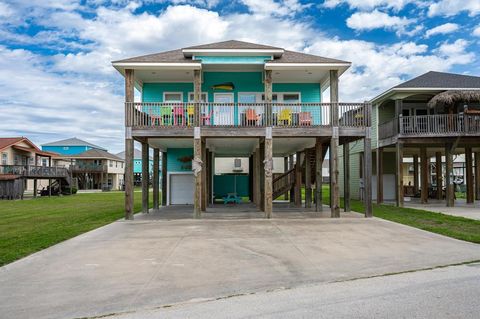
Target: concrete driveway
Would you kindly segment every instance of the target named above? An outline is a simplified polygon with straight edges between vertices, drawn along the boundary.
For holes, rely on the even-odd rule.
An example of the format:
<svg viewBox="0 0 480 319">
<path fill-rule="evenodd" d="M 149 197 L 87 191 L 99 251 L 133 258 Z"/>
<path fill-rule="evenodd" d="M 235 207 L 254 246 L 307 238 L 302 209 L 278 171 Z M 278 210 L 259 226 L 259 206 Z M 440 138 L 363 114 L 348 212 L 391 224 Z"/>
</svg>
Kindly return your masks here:
<svg viewBox="0 0 480 319">
<path fill-rule="evenodd" d="M 157 307 L 205 298 L 215 298 L 309 284 L 335 281 L 438 266 L 480 259 L 480 246 L 456 240 L 378 219 L 351 218 L 331 219 L 312 218 L 296 219 L 282 218 L 269 220 L 261 219 L 221 220 L 214 219 L 192 220 L 160 220 L 140 218 L 132 222 L 120 221 L 77 237 L 1 268 L 0 273 L 0 311 L 2 318 L 67 318 L 90 317 Z"/>
</svg>

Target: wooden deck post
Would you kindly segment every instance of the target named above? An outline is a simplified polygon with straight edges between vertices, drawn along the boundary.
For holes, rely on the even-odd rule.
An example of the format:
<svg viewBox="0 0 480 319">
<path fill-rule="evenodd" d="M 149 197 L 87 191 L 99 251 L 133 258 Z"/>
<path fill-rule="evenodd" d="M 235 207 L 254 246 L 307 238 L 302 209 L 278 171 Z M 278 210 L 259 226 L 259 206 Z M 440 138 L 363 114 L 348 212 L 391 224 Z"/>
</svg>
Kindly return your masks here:
<svg viewBox="0 0 480 319">
<path fill-rule="evenodd" d="M 159 194 L 160 196 L 159 189 L 159 153 L 160 153 L 158 148 L 154 148 L 153 161 L 153 208 L 154 210 L 158 210 L 160 205 L 159 204 Z"/>
<path fill-rule="evenodd" d="M 289 170 L 293 169 L 295 167 L 294 160 L 294 156 L 292 153 L 289 157 Z M 290 190 L 289 199 L 289 200 L 292 204 L 294 201 L 295 194 L 295 190 L 293 186 Z"/>
<path fill-rule="evenodd" d="M 192 169 L 194 173 L 195 182 L 194 195 L 194 218 L 200 218 L 201 216 L 202 206 L 201 208 L 202 189 L 203 184 L 202 181 L 202 177 L 203 173 L 201 171 L 204 169 L 202 161 L 202 143 L 200 131 L 200 127 L 194 127 L 194 158 L 192 162 Z"/>
<path fill-rule="evenodd" d="M 166 206 L 167 204 L 167 156 L 167 152 L 162 152 L 162 158 L 161 156 L 162 165 L 162 169 L 161 188 L 162 202 L 162 206 Z"/>
<path fill-rule="evenodd" d="M 252 155 L 252 164 L 250 168 L 249 169 L 249 173 L 252 177 L 252 202 L 256 205 L 258 205 L 257 198 L 257 150 L 255 149 Z"/>
<path fill-rule="evenodd" d="M 199 127 L 201 123 L 200 124 L 201 108 L 200 104 L 201 100 L 201 70 L 194 70 L 193 79 L 194 88 L 193 86 L 194 108 L 194 127 Z"/>
<path fill-rule="evenodd" d="M 339 172 L 338 169 L 338 158 L 339 136 L 339 120 L 338 103 L 339 99 L 338 84 L 338 70 L 330 70 L 330 88 L 331 114 L 332 136 L 330 143 L 330 166 L 331 164 L 330 185 L 331 201 L 330 205 L 331 209 L 331 217 L 336 218 L 340 217 L 340 201 L 338 179 Z"/>
<path fill-rule="evenodd" d="M 349 143 L 344 143 L 343 148 L 343 160 L 344 182 L 344 211 L 346 212 L 350 212 L 350 154 Z"/>
<path fill-rule="evenodd" d="M 149 211 L 149 148 L 148 141 L 144 141 L 143 143 L 142 141 L 142 184 L 141 182 L 142 188 L 142 212 L 144 213 L 148 213 Z"/>
<path fill-rule="evenodd" d="M 129 220 L 133 220 L 134 212 L 133 213 L 134 205 L 133 176 L 134 146 L 134 141 L 132 135 L 132 129 L 129 117 L 129 108 L 127 103 L 134 102 L 134 70 L 130 69 L 125 69 L 125 100 L 126 104 L 125 111 L 125 173 L 124 177 L 125 189 L 125 219 Z"/>
<path fill-rule="evenodd" d="M 466 203 L 469 204 L 474 202 L 474 194 L 473 167 L 473 163 L 472 150 L 471 146 L 467 146 L 466 148 L 465 146 L 466 178 Z"/>
<path fill-rule="evenodd" d="M 38 187 L 37 185 L 38 183 L 37 179 L 34 179 L 33 184 L 33 194 L 34 192 L 33 196 L 36 197 L 37 197 Z"/>
<path fill-rule="evenodd" d="M 454 205 L 454 195 L 453 172 L 453 156 L 452 143 L 447 143 L 445 147 L 446 167 L 445 173 L 446 189 L 446 206 L 449 207 L 453 207 Z"/>
<path fill-rule="evenodd" d="M 201 145 L 202 149 L 201 151 L 201 155 L 203 166 L 203 168 L 201 172 L 202 176 L 202 182 L 201 211 L 204 212 L 206 211 L 207 201 L 207 187 L 206 183 L 207 171 L 207 158 L 206 139 L 202 137 Z"/>
<path fill-rule="evenodd" d="M 330 154 L 331 174 L 330 179 L 331 201 L 331 217 L 336 218 L 340 217 L 340 201 L 338 179 L 339 172 L 338 167 L 338 148 L 339 142 L 338 131 L 338 127 L 333 127 L 333 135 L 331 139 L 330 146 Z"/>
<path fill-rule="evenodd" d="M 436 163 L 436 175 L 437 195 L 437 199 L 440 200 L 443 198 L 442 193 L 443 193 L 443 189 L 442 184 L 443 186 L 442 169 L 442 157 L 441 152 L 437 152 L 435 153 Z"/>
<path fill-rule="evenodd" d="M 312 175 L 311 158 L 310 150 L 305 148 L 305 200 L 305 208 L 311 208 L 312 204 L 312 185 L 311 176 Z"/>
<path fill-rule="evenodd" d="M 266 218 L 271 218 L 272 214 L 273 206 L 273 183 L 272 185 L 273 177 L 273 160 L 272 156 L 273 150 L 272 130 L 271 127 L 266 127 L 265 150 L 265 155 L 264 166 L 265 176 L 264 180 L 265 182 L 264 186 L 265 192 L 265 197 L 264 209 Z"/>
<path fill-rule="evenodd" d="M 427 152 L 427 148 L 423 145 L 420 149 L 421 172 L 421 203 L 424 204 L 428 203 L 428 165 Z"/>
<path fill-rule="evenodd" d="M 413 169 L 414 179 L 413 183 L 414 189 L 414 196 L 415 194 L 415 197 L 419 190 L 419 174 L 418 169 L 419 165 L 418 159 L 418 155 L 414 154 L 416 155 L 413 155 Z"/>
<path fill-rule="evenodd" d="M 287 172 L 289 169 L 289 157 L 284 157 L 284 172 Z M 287 190 L 284 194 L 284 200 L 289 200 L 289 190 Z"/>
<path fill-rule="evenodd" d="M 302 186 L 302 178 L 301 165 L 302 161 L 301 156 L 301 152 L 296 152 L 295 175 L 294 196 L 294 204 L 297 208 L 302 206 L 302 196 L 301 192 Z"/>
<path fill-rule="evenodd" d="M 265 109 L 266 119 L 265 123 L 267 127 L 271 126 L 273 125 L 272 112 L 272 99 L 273 95 L 272 90 L 272 82 L 273 84 L 272 76 L 272 70 L 265 70 L 264 86 L 265 102 Z"/>
<path fill-rule="evenodd" d="M 261 179 L 260 175 L 262 174 L 261 165 L 261 163 L 260 148 L 257 148 L 255 152 L 255 181 L 254 188 L 255 186 L 255 203 L 258 208 L 261 209 L 261 202 L 262 198 L 261 191 L 262 187 L 261 186 Z"/>
<path fill-rule="evenodd" d="M 379 147 L 376 151 L 376 155 L 377 185 L 377 204 L 382 204 L 384 199 L 383 196 L 383 151 L 384 151 L 383 147 Z"/>
<path fill-rule="evenodd" d="M 265 167 L 264 163 L 265 159 L 265 139 L 261 138 L 259 150 L 259 177 L 260 183 L 259 181 L 260 189 L 260 210 L 264 212 L 265 212 Z"/>
<path fill-rule="evenodd" d="M 474 156 L 475 162 L 475 171 L 474 175 L 475 179 L 475 198 L 476 200 L 480 200 L 480 152 L 475 152 L 475 158 Z"/>
<path fill-rule="evenodd" d="M 364 150 L 364 162 L 363 160 L 364 168 L 364 199 L 365 213 L 365 217 L 373 217 L 372 196 L 372 159 L 371 136 L 371 127 L 365 127 Z"/>
<path fill-rule="evenodd" d="M 403 207 L 404 203 L 404 197 L 403 176 L 403 144 L 397 141 L 396 148 L 396 182 L 396 205 L 399 207 Z"/>
<path fill-rule="evenodd" d="M 316 184 L 315 191 L 315 212 L 319 212 L 323 211 L 323 200 L 322 196 L 323 196 L 322 190 L 323 182 L 322 170 L 323 162 L 323 146 L 321 142 L 320 138 L 316 138 L 315 151 L 315 165 L 316 169 L 315 186 Z"/>
</svg>

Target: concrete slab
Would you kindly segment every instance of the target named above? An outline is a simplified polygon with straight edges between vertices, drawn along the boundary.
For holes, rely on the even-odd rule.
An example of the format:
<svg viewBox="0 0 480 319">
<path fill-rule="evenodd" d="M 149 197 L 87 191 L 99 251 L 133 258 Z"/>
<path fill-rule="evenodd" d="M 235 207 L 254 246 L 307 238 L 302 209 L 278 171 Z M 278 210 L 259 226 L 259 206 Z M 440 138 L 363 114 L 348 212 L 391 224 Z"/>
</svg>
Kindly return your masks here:
<svg viewBox="0 0 480 319">
<path fill-rule="evenodd" d="M 446 207 L 445 201 L 433 200 L 430 199 L 428 204 L 422 204 L 417 200 L 415 199 L 408 202 L 404 202 L 404 206 L 407 207 L 437 212 L 449 215 L 458 216 L 473 219 L 480 220 L 480 201 L 476 201 L 472 204 L 466 204 L 464 200 L 455 200 L 455 207 Z"/>
<path fill-rule="evenodd" d="M 430 267 L 480 259 L 480 246 L 456 240 L 378 219 L 350 218 L 333 219 L 313 218 L 295 219 L 291 218 L 224 220 L 214 219 L 148 220 L 147 216 L 137 216 L 136 221 L 119 221 L 80 236 L 0 268 L 0 312 L 3 318 L 69 318 L 88 317 L 154 307 L 203 298 L 213 298 L 285 287 L 295 287 L 307 284 L 327 282 Z"/>
</svg>

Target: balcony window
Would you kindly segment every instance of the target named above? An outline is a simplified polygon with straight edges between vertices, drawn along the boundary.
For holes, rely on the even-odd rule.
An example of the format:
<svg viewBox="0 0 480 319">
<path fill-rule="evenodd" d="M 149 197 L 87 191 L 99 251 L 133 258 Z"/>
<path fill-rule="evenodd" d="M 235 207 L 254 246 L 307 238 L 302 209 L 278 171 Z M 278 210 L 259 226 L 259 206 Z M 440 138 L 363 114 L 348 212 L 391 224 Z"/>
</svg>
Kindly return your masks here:
<svg viewBox="0 0 480 319">
<path fill-rule="evenodd" d="M 200 96 L 200 102 L 208 102 L 208 94 L 204 92 L 202 92 Z M 188 101 L 190 102 L 194 102 L 194 93 L 192 92 L 189 93 Z"/>
<path fill-rule="evenodd" d="M 164 102 L 172 103 L 177 102 L 183 102 L 183 94 L 180 92 L 165 92 L 163 98 L 164 98 Z"/>
<path fill-rule="evenodd" d="M 286 103 L 299 103 L 300 101 L 300 97 L 298 93 L 293 93 L 295 94 L 284 94 L 283 97 L 283 102 Z"/>
<path fill-rule="evenodd" d="M 109 167 L 113 167 L 113 161 L 109 160 Z"/>
<path fill-rule="evenodd" d="M 2 165 L 7 165 L 8 161 L 8 154 L 6 153 L 2 153 L 1 161 Z"/>
</svg>

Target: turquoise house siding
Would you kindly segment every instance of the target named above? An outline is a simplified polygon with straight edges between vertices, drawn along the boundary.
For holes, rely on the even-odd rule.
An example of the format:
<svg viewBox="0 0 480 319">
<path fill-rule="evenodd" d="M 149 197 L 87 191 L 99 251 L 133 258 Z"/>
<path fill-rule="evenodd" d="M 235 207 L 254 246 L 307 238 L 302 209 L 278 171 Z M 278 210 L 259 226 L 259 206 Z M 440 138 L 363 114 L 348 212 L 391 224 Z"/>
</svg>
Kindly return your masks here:
<svg viewBox="0 0 480 319">
<path fill-rule="evenodd" d="M 183 101 L 188 103 L 188 93 L 193 91 L 193 83 L 144 83 L 142 93 L 142 102 L 163 102 L 163 92 L 183 92 Z"/>
<path fill-rule="evenodd" d="M 213 179 L 214 194 L 216 199 L 219 199 L 225 196 L 229 193 L 237 193 L 238 196 L 243 197 L 249 197 L 249 175 L 233 175 L 227 174 L 229 175 L 215 175 Z"/>
<path fill-rule="evenodd" d="M 141 173 L 142 171 L 142 159 L 134 159 L 134 173 Z M 149 160 L 149 169 L 150 175 L 153 171 L 153 160 Z M 160 161 L 160 168 L 161 166 L 161 159 Z"/>
<path fill-rule="evenodd" d="M 93 149 L 92 147 L 88 146 L 70 146 L 64 145 L 66 146 L 42 146 L 42 150 L 45 151 L 52 152 L 64 155 L 74 155 L 79 154 L 88 150 Z"/>
<path fill-rule="evenodd" d="M 233 93 L 234 97 L 234 102 L 238 104 L 238 93 L 243 92 L 264 93 L 264 85 L 262 77 L 262 72 L 203 72 L 202 92 L 207 92 L 209 102 L 214 102 L 214 93 Z M 144 83 L 142 93 L 142 102 L 163 102 L 163 96 L 164 92 L 183 92 L 183 102 L 188 102 L 188 94 L 193 91 L 193 83 Z M 301 97 L 301 102 L 308 103 L 317 103 L 321 102 L 321 89 L 319 83 L 273 83 L 272 92 L 299 92 Z M 311 112 L 314 125 L 321 123 L 321 112 L 319 112 L 318 107 L 308 106 L 303 106 L 302 111 Z M 232 82 L 235 87 L 233 91 L 223 90 L 213 90 L 212 86 L 227 82 Z M 235 114 L 235 120 L 238 121 L 238 114 Z"/>
<path fill-rule="evenodd" d="M 193 157 L 193 148 L 167 148 L 167 172 L 182 172 L 191 171 L 192 167 L 191 160 Z"/>
</svg>

